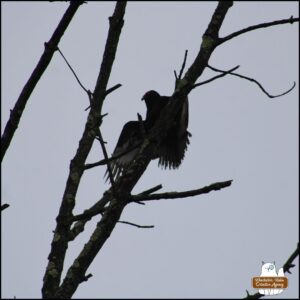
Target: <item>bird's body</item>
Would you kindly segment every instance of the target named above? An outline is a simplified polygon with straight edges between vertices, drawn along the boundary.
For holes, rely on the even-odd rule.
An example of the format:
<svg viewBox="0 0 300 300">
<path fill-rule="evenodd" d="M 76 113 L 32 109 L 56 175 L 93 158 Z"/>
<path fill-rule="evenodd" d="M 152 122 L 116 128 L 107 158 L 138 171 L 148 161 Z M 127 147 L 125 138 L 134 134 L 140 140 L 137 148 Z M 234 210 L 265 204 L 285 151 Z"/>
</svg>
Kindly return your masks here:
<svg viewBox="0 0 300 300">
<path fill-rule="evenodd" d="M 182 107 L 178 112 L 175 118 L 174 125 L 170 127 L 167 134 L 163 140 L 158 147 L 158 156 L 159 160 L 158 165 L 167 168 L 172 168 L 174 169 L 179 167 L 184 157 L 185 152 L 189 143 L 189 137 L 192 135 L 187 131 L 188 123 L 188 100 L 187 98 Z M 146 102 L 147 110 L 146 122 L 150 125 L 150 128 L 154 125 L 155 121 L 159 119 L 163 108 L 171 103 L 171 97 L 164 96 L 160 96 L 157 92 L 152 90 L 146 93 L 143 98 Z"/>
<path fill-rule="evenodd" d="M 118 178 L 125 167 L 134 160 L 134 158 L 138 152 L 140 144 L 142 143 L 143 137 L 141 125 L 143 126 L 146 134 L 149 132 L 159 118 L 163 117 L 161 113 L 165 107 L 171 103 L 171 97 L 164 96 L 160 96 L 157 92 L 152 90 L 146 93 L 141 100 L 145 101 L 147 108 L 146 119 L 142 123 L 138 121 L 131 121 L 126 123 L 123 128 L 112 156 L 118 156 L 122 153 L 126 153 L 111 162 L 111 167 L 114 178 Z M 187 131 L 188 123 L 188 102 L 187 98 L 182 107 L 176 115 L 174 124 L 169 129 L 164 139 L 153 148 L 153 154 L 152 159 L 159 158 L 158 165 L 164 168 L 178 168 L 183 160 L 189 141 L 189 137 L 192 135 Z"/>
</svg>

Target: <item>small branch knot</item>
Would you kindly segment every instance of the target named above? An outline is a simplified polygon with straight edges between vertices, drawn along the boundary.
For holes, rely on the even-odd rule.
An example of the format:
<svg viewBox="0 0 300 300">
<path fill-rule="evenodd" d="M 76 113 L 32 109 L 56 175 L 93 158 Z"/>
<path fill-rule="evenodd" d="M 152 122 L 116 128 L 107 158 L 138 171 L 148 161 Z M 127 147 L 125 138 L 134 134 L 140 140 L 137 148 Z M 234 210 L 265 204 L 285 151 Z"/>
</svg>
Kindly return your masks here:
<svg viewBox="0 0 300 300">
<path fill-rule="evenodd" d="M 51 51 L 57 51 L 58 49 L 59 48 L 55 45 L 54 45 L 50 42 L 45 42 L 44 45 L 46 50 Z"/>
</svg>

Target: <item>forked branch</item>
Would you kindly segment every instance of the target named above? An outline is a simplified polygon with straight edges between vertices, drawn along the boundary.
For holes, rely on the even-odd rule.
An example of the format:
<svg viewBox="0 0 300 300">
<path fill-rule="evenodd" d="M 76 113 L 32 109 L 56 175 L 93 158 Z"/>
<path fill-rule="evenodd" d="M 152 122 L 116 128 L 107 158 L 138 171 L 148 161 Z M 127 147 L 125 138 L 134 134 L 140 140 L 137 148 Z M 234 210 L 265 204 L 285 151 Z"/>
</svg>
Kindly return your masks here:
<svg viewBox="0 0 300 300">
<path fill-rule="evenodd" d="M 174 199 L 190 197 L 199 195 L 222 189 L 230 186 L 232 182 L 232 180 L 227 180 L 229 181 L 222 182 L 218 182 L 202 188 L 198 189 L 181 192 L 169 192 L 156 194 L 144 195 L 139 195 L 133 196 L 131 197 L 131 201 L 149 201 L 153 200 L 170 199 Z"/>
</svg>

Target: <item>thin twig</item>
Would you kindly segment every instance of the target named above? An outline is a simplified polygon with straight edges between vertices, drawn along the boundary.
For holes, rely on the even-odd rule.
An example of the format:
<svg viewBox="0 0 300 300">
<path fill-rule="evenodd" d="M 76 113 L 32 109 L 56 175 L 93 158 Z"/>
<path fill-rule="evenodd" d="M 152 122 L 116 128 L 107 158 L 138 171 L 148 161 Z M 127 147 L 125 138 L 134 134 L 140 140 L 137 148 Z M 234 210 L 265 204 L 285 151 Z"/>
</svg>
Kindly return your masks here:
<svg viewBox="0 0 300 300">
<path fill-rule="evenodd" d="M 116 84 L 116 85 L 106 90 L 105 95 L 105 97 L 109 94 L 111 93 L 122 86 L 121 84 Z M 86 109 L 85 107 L 85 111 L 86 111 L 91 108 L 91 102 L 90 100 L 90 104 Z M 90 93 L 91 93 L 89 90 L 87 91 Z M 91 101 L 91 97 L 89 97 L 90 99 Z"/>
<path fill-rule="evenodd" d="M 84 220 L 89 220 L 93 217 L 100 214 L 104 213 L 105 209 L 106 208 L 102 207 L 101 208 L 93 210 L 88 210 L 81 214 L 75 215 L 72 218 L 72 222 Z"/>
<path fill-rule="evenodd" d="M 299 22 L 299 18 L 295 18 L 291 17 L 292 18 L 286 19 L 278 20 L 270 22 L 264 23 L 259 24 L 251 26 L 248 27 L 230 34 L 222 38 L 219 38 L 218 43 L 219 45 L 225 42 L 242 34 L 255 30 L 272 26 L 285 24 L 289 23 L 292 24 L 295 22 Z"/>
<path fill-rule="evenodd" d="M 139 228 L 154 228 L 154 225 L 140 225 L 133 223 L 125 221 L 118 221 L 118 223 L 121 223 L 133 226 Z"/>
<path fill-rule="evenodd" d="M 88 94 L 89 94 L 89 92 L 83 85 L 80 81 L 78 77 L 68 61 L 59 48 L 58 46 L 57 48 L 58 52 L 59 52 L 68 66 L 75 77 L 77 81 L 84 91 Z"/>
<path fill-rule="evenodd" d="M 290 269 L 294 267 L 295 265 L 291 263 L 295 260 L 294 259 L 299 255 L 299 244 L 298 242 L 297 246 L 296 250 L 295 250 L 283 266 L 284 273 L 286 273 L 286 272 L 290 274 L 291 274 Z"/>
<path fill-rule="evenodd" d="M 116 84 L 116 85 L 106 90 L 105 94 L 106 96 L 122 86 L 122 84 Z"/>
<path fill-rule="evenodd" d="M 215 68 L 208 65 L 207 66 L 207 67 L 216 72 L 225 73 L 225 72 L 228 74 L 253 82 L 258 85 L 261 90 L 270 98 L 275 98 L 280 97 L 287 94 L 293 90 L 297 84 L 294 82 L 292 87 L 288 90 L 280 94 L 276 95 L 272 95 L 268 93 L 260 83 L 256 80 L 252 78 L 236 73 L 220 70 Z"/>
<path fill-rule="evenodd" d="M 148 195 L 153 193 L 158 190 L 162 188 L 162 187 L 161 183 L 160 185 L 158 185 L 154 187 L 149 189 L 142 192 L 137 195 L 138 196 Z M 140 201 L 134 200 L 133 201 L 129 200 L 129 202 L 133 202 L 141 205 L 145 205 L 146 204 Z"/>
<path fill-rule="evenodd" d="M 240 67 L 239 65 L 227 71 L 223 71 L 225 72 L 221 74 L 204 81 L 193 85 L 192 88 L 193 89 L 197 87 L 211 82 L 219 78 L 223 77 L 239 68 Z"/>
<path fill-rule="evenodd" d="M 218 182 L 202 188 L 198 189 L 181 192 L 169 192 L 156 194 L 146 195 L 136 195 L 131 197 L 132 201 L 147 201 L 165 199 L 173 199 L 189 197 L 198 195 L 208 193 L 214 190 L 219 190 L 223 188 L 225 188 L 231 185 L 232 181 L 233 180 L 229 180 L 229 181 L 222 182 Z"/>
<path fill-rule="evenodd" d="M 185 53 L 183 62 L 179 75 L 178 79 L 180 80 L 182 77 L 183 72 L 186 64 L 188 52 L 188 50 L 185 50 Z"/>
<path fill-rule="evenodd" d="M 160 184 L 154 187 L 144 191 L 138 194 L 138 196 L 147 195 L 151 194 L 158 190 L 162 188 L 162 185 Z"/>
<path fill-rule="evenodd" d="M 175 81 L 176 80 L 178 80 L 178 78 L 176 70 L 174 70 Z"/>
<path fill-rule="evenodd" d="M 87 275 L 82 278 L 81 281 L 82 282 L 89 281 L 87 280 L 93 276 L 91 273 Z"/>
<path fill-rule="evenodd" d="M 84 169 L 85 170 L 87 170 L 98 166 L 107 164 L 107 163 L 115 160 L 128 153 L 133 150 L 137 148 L 142 144 L 140 143 L 138 143 L 138 144 L 127 149 L 122 152 L 121 152 L 117 155 L 111 157 L 107 159 L 103 159 L 97 162 L 88 164 L 85 164 Z"/>
</svg>

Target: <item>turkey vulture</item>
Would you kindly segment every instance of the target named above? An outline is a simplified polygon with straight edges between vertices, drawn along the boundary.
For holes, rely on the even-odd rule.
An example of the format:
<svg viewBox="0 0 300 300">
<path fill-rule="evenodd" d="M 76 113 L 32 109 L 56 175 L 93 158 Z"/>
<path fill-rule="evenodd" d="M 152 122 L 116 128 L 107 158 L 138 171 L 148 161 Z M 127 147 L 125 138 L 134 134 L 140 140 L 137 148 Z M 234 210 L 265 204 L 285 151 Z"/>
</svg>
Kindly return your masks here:
<svg viewBox="0 0 300 300">
<path fill-rule="evenodd" d="M 148 133 L 155 123 L 160 118 L 160 114 L 164 107 L 171 103 L 171 97 L 161 96 L 155 91 L 151 90 L 145 94 L 141 99 L 145 101 L 147 109 L 146 116 L 146 120 L 141 122 L 137 121 L 130 121 L 125 124 L 122 130 L 113 154 L 113 157 L 118 157 L 110 163 L 113 177 L 117 179 L 120 175 L 122 171 L 134 158 L 138 151 L 143 139 L 141 125 L 143 125 L 146 134 Z M 189 137 L 192 135 L 187 131 L 188 121 L 188 101 L 186 100 L 182 107 L 178 112 L 176 116 L 174 125 L 169 129 L 167 134 L 163 140 L 159 145 L 156 145 L 156 150 L 153 154 L 153 159 L 159 158 L 158 165 L 167 168 L 178 168 L 183 160 L 185 152 L 189 143 Z M 108 171 L 106 171 L 107 181 L 108 177 Z"/>
<path fill-rule="evenodd" d="M 192 135 L 187 131 L 188 123 L 188 100 L 187 98 L 182 107 L 178 112 L 175 118 L 175 124 L 169 129 L 167 134 L 163 140 L 158 147 L 157 152 L 159 160 L 158 165 L 165 168 L 169 167 L 174 169 L 179 167 L 184 157 L 187 146 L 190 143 L 188 138 Z M 147 112 L 146 119 L 147 127 L 152 127 L 157 119 L 160 118 L 160 113 L 163 108 L 167 105 L 171 103 L 171 97 L 165 96 L 161 96 L 155 91 L 151 90 L 144 95 L 142 99 L 145 101 L 147 108 Z"/>
</svg>

